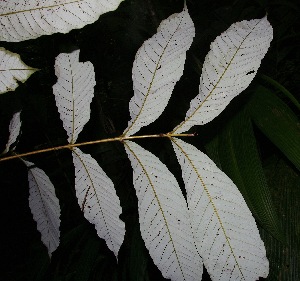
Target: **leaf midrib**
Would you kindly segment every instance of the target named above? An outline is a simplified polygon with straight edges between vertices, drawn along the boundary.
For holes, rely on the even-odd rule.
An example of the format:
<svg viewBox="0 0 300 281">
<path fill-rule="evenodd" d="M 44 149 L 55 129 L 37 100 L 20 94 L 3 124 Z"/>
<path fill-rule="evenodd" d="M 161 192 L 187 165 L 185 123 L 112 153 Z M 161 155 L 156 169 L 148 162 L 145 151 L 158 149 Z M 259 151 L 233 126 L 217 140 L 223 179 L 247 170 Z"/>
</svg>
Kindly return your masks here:
<svg viewBox="0 0 300 281">
<path fill-rule="evenodd" d="M 164 222 L 166 226 L 169 237 L 173 247 L 177 262 L 183 277 L 185 281 L 185 279 L 182 267 L 181 266 L 174 242 L 172 238 L 171 232 L 163 209 L 161 203 L 155 190 L 155 188 L 147 171 L 145 167 L 136 154 L 130 147 L 130 145 L 125 140 L 124 144 L 130 151 L 132 154 L 136 159 L 141 167 L 149 182 L 153 192 L 156 200 L 159 206 L 159 209 L 162 215 Z"/>
<path fill-rule="evenodd" d="M 150 94 L 150 93 L 154 79 L 155 79 L 157 70 L 160 69 L 160 63 L 165 51 L 169 45 L 170 41 L 171 41 L 175 34 L 178 30 L 182 22 L 183 18 L 184 17 L 182 17 L 176 29 L 171 36 L 165 46 L 159 58 L 155 67 L 154 73 L 153 73 L 151 81 L 148 88 L 143 102 L 139 112 L 136 116 L 134 120 L 128 128 L 123 134 L 123 136 L 127 136 L 126 135 L 132 128 L 136 122 L 143 111 L 143 109 Z M 152 36 L 150 39 L 153 38 Z"/>
<path fill-rule="evenodd" d="M 40 186 L 38 183 L 38 181 L 35 175 L 32 171 L 31 169 L 36 169 L 34 168 L 29 168 L 28 166 L 28 173 L 31 173 L 33 179 L 36 185 L 39 195 L 39 196 L 41 199 L 43 207 L 43 212 L 46 218 L 47 218 L 47 222 L 46 222 L 48 226 L 52 225 L 51 224 L 50 220 L 51 216 L 49 213 L 46 202 L 45 203 L 44 196 L 42 194 Z M 51 239 L 48 239 L 48 243 L 47 248 L 50 249 Z M 51 227 L 47 227 L 49 228 Z"/>
<path fill-rule="evenodd" d="M 0 17 L 10 16 L 11 15 L 23 13 L 30 12 L 38 10 L 49 9 L 54 9 L 56 7 L 65 6 L 71 4 L 87 1 L 85 0 L 74 0 L 72 1 L 67 3 L 63 3 L 55 5 L 45 6 L 38 7 L 31 9 L 16 11 L 8 13 L 2 14 L 0 14 Z"/>
<path fill-rule="evenodd" d="M 231 245 L 229 236 L 226 233 L 226 232 L 225 228 L 223 224 L 217 208 L 216 207 L 208 189 L 200 174 L 199 174 L 197 169 L 193 163 L 193 162 L 183 148 L 177 143 L 175 138 L 171 137 L 170 136 L 170 140 L 177 146 L 188 161 L 190 164 L 200 182 L 204 189 L 211 204 L 213 208 L 213 210 L 218 220 L 225 237 L 227 243 L 234 258 L 236 264 L 244 280 L 246 280 L 242 271 L 239 265 L 238 260 L 235 254 Z"/>
<path fill-rule="evenodd" d="M 101 212 L 102 218 L 103 218 L 106 230 L 106 232 L 109 234 L 111 245 L 115 246 L 114 245 L 113 240 L 110 234 L 108 224 L 106 221 L 106 218 L 102 209 L 99 198 L 98 197 L 98 193 L 96 192 L 96 188 L 94 184 L 94 182 L 85 163 L 85 162 L 75 150 L 76 149 L 71 149 L 72 153 L 74 153 L 78 159 L 79 159 L 87 174 L 90 181 L 91 185 L 86 191 L 84 199 L 82 204 L 81 211 L 84 212 L 84 209 L 89 190 L 92 188 L 96 198 L 98 206 Z M 97 222 L 95 222 L 95 224 L 98 228 Z M 97 231 L 98 233 L 98 230 Z"/>
<path fill-rule="evenodd" d="M 216 89 L 218 85 L 222 80 L 227 71 L 231 65 L 238 52 L 241 48 L 247 38 L 253 31 L 256 27 L 261 21 L 259 21 L 251 30 L 245 37 L 237 48 L 236 52 L 234 53 L 227 66 L 224 70 L 220 77 L 216 83 L 213 88 L 200 104 L 198 106 L 191 115 L 178 125 L 171 133 L 172 135 L 186 123 L 200 110 L 203 105 L 213 93 L 215 89 Z"/>
</svg>

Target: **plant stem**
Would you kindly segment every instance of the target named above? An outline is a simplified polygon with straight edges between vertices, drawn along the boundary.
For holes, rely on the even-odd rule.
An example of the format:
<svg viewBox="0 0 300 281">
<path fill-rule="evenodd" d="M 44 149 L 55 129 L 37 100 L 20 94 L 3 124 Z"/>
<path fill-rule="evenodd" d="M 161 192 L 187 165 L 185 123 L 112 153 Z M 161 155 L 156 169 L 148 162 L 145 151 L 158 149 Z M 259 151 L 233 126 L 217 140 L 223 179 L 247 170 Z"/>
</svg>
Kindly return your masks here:
<svg viewBox="0 0 300 281">
<path fill-rule="evenodd" d="M 79 143 L 72 144 L 72 143 L 60 146 L 52 147 L 44 149 L 29 152 L 25 153 L 17 154 L 11 156 L 0 158 L 0 162 L 28 156 L 43 153 L 60 150 L 64 149 L 68 149 L 72 150 L 73 147 L 77 147 L 95 144 L 110 142 L 117 141 L 124 142 L 122 141 L 137 139 L 151 138 L 174 137 L 188 137 L 195 136 L 195 134 L 176 134 L 169 133 L 165 134 L 155 134 L 151 135 L 131 136 L 121 136 L 113 138 L 110 138 L 98 140 Z"/>
</svg>

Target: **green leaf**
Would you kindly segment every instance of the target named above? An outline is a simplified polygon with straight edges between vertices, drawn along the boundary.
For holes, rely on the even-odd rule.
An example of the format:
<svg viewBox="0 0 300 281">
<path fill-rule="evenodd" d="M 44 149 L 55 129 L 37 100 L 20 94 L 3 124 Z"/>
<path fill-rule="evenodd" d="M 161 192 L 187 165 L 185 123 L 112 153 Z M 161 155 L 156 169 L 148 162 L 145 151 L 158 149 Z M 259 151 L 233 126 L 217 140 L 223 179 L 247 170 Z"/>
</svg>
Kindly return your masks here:
<svg viewBox="0 0 300 281">
<path fill-rule="evenodd" d="M 136 219 L 132 230 L 131 237 L 131 243 L 132 247 L 130 249 L 129 260 L 128 258 L 129 266 L 129 273 L 130 279 L 128 280 L 135 281 L 148 281 L 149 277 L 147 267 L 148 260 L 145 245 L 143 240 L 142 240 L 139 228 L 138 220 Z"/>
<path fill-rule="evenodd" d="M 89 237 L 91 238 L 87 240 L 81 256 L 80 261 L 77 268 L 76 273 L 75 281 L 88 281 L 91 273 L 95 264 L 95 261 L 98 255 L 98 252 L 100 247 L 99 242 L 97 239 L 93 239 L 93 237 Z"/>
<path fill-rule="evenodd" d="M 300 170 L 300 120 L 286 104 L 268 89 L 262 86 L 258 86 L 249 103 L 249 110 L 251 117 L 260 130 L 274 143 L 291 162 L 295 165 L 298 170 Z"/>
<path fill-rule="evenodd" d="M 260 75 L 260 77 L 266 81 L 280 91 L 293 102 L 296 107 L 300 110 L 300 104 L 297 100 L 292 94 L 290 91 L 289 91 L 282 85 L 270 77 L 266 75 Z"/>
<path fill-rule="evenodd" d="M 213 157 L 219 155 L 219 160 L 221 164 L 221 168 L 233 181 L 237 186 L 244 198 L 253 214 L 259 223 L 277 239 L 283 241 L 284 239 L 283 232 L 280 226 L 277 214 L 263 170 L 261 161 L 258 152 L 250 118 L 245 110 L 243 110 L 236 115 L 221 132 L 218 141 L 218 154 L 214 153 L 209 156 Z"/>
<path fill-rule="evenodd" d="M 270 186 L 272 186 L 272 195 L 276 204 L 278 207 L 280 222 L 287 238 L 287 243 L 283 244 L 271 237 L 265 230 L 261 229 L 261 235 L 265 243 L 270 263 L 270 273 L 267 279 L 268 281 L 279 280 L 289 281 L 300 280 L 299 262 L 300 262 L 300 209 L 300 176 L 287 161 L 285 161 L 274 156 L 266 167 L 265 170 Z"/>
</svg>

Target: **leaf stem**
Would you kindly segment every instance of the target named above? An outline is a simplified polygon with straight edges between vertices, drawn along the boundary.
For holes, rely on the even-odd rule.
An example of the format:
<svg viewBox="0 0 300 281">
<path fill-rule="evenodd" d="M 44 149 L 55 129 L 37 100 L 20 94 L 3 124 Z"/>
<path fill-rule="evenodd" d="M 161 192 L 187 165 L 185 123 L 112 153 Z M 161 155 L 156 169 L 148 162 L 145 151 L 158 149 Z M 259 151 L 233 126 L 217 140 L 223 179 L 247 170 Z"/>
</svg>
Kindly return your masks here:
<svg viewBox="0 0 300 281">
<path fill-rule="evenodd" d="M 78 143 L 72 144 L 72 143 L 64 145 L 33 151 L 25 153 L 17 154 L 6 157 L 0 158 L 0 162 L 14 159 L 28 156 L 43 153 L 60 150 L 65 149 L 71 149 L 71 151 L 73 147 L 77 147 L 95 144 L 117 141 L 118 141 L 122 142 L 126 140 L 138 139 L 151 138 L 159 138 L 168 137 L 166 138 L 175 137 L 191 137 L 196 135 L 194 133 L 190 134 L 175 134 L 169 133 L 165 134 L 161 133 L 163 134 L 142 135 L 138 136 L 121 136 L 113 138 L 110 138 L 92 141 Z"/>
</svg>

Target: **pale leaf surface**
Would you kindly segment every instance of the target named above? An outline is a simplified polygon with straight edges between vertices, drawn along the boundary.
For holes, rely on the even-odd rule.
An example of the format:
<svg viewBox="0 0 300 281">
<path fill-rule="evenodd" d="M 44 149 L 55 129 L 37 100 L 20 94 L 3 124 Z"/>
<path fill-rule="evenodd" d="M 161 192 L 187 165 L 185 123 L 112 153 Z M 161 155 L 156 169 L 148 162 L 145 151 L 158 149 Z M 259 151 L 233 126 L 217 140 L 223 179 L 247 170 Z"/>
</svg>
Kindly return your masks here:
<svg viewBox="0 0 300 281">
<path fill-rule="evenodd" d="M 113 182 L 110 179 L 95 160 L 88 154 L 83 153 L 79 148 L 73 148 L 73 161 L 75 168 L 75 187 L 79 205 L 84 213 L 85 218 L 91 223 L 95 225 L 96 230 L 99 237 L 104 239 L 109 249 L 114 253 L 117 258 L 118 252 L 123 242 L 125 233 L 125 225 L 123 221 L 121 221 L 119 217 L 122 211 L 119 199 L 114 188 Z"/>
<path fill-rule="evenodd" d="M 214 163 L 210 158 L 193 146 L 173 137 L 172 144 L 182 169 L 183 179 L 186 187 L 188 204 L 191 215 L 191 222 L 196 243 L 197 248 L 210 275 L 213 281 L 238 280 L 245 280 L 250 281 L 257 280 L 261 277 L 267 277 L 269 269 L 269 265 L 264 244 L 260 237 L 256 223 L 241 194 L 234 184 Z"/>
<path fill-rule="evenodd" d="M 173 133 L 180 133 L 186 131 L 195 125 L 202 125 L 208 123 L 221 113 L 231 100 L 247 88 L 255 76 L 262 60 L 268 49 L 273 36 L 273 29 L 265 16 L 264 18 L 245 21 L 235 23 L 219 36 L 211 43 L 210 50 L 205 59 L 200 80 L 199 94 L 192 100 L 184 121 L 173 130 Z"/>
<path fill-rule="evenodd" d="M 140 128 L 149 124 L 156 120 L 164 110 L 170 98 L 175 85 L 183 73 L 186 56 L 186 51 L 190 48 L 195 33 L 195 29 L 186 7 L 181 13 L 172 15 L 161 23 L 155 35 L 151 38 L 145 41 L 137 53 L 134 62 L 132 72 L 134 95 L 130 101 L 129 107 L 131 119 L 128 124 L 128 126 L 124 132 L 124 135 L 129 136 L 137 132 Z"/>
<path fill-rule="evenodd" d="M 54 187 L 49 178 L 42 169 L 35 167 L 34 163 L 28 161 L 22 160 L 28 168 L 29 194 L 29 205 L 34 219 L 37 223 L 37 228 L 41 234 L 41 240 L 47 247 L 49 256 L 51 257 L 53 251 L 55 251 L 59 244 L 60 240 L 60 215 L 61 211 L 58 199 L 56 196 Z"/>
<path fill-rule="evenodd" d="M 15 143 L 20 133 L 21 126 L 21 122 L 20 115 L 21 111 L 14 114 L 13 117 L 10 122 L 9 127 L 9 138 L 4 151 L 3 154 L 7 153 L 10 149 L 11 145 Z"/>
<path fill-rule="evenodd" d="M 202 260 L 196 251 L 190 224 L 189 215 L 186 201 L 178 184 L 174 176 L 158 158 L 148 151 L 133 142 L 127 141 L 124 144 L 133 169 L 133 181 L 138 200 L 139 220 L 142 237 L 148 250 L 154 262 L 160 270 L 165 278 L 181 281 L 186 280 L 201 280 L 202 272 Z"/>
<path fill-rule="evenodd" d="M 0 95 L 9 91 L 14 91 L 18 86 L 18 81 L 24 83 L 37 69 L 28 66 L 22 62 L 19 55 L 11 52 L 1 47 L 0 48 Z"/>
<path fill-rule="evenodd" d="M 0 41 L 17 42 L 36 38 L 42 35 L 48 35 L 59 32 L 62 33 L 66 33 L 73 29 L 81 28 L 88 24 L 95 22 L 101 14 L 114 10 L 118 7 L 122 0 L 9 0 L 7 1 L 0 1 L 0 22 L 1 26 L 0 33 Z"/>
<path fill-rule="evenodd" d="M 53 91 L 61 120 L 69 138 L 68 139 L 68 143 L 75 143 L 79 134 L 90 118 L 90 104 L 94 95 L 95 77 L 94 68 L 91 62 L 79 62 L 79 49 L 69 54 L 63 53 L 57 56 L 55 63 L 55 73 L 58 78 L 57 82 L 53 87 Z"/>
</svg>

